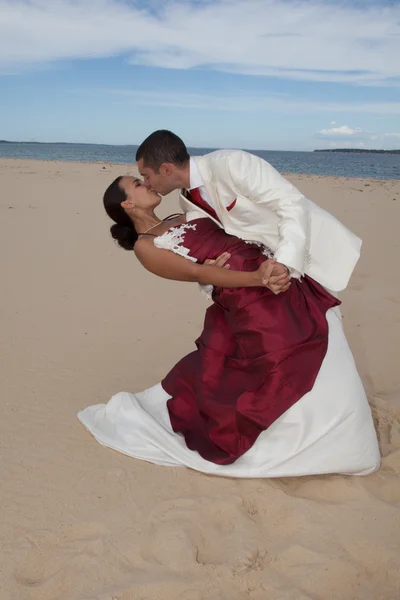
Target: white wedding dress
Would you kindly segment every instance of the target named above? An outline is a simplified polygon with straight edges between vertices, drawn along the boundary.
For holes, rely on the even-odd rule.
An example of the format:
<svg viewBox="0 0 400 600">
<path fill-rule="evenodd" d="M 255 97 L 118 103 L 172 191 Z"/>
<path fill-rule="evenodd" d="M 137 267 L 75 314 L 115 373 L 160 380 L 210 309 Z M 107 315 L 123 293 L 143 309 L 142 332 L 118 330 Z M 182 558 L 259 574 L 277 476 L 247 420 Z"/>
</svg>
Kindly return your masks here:
<svg viewBox="0 0 400 600">
<path fill-rule="evenodd" d="M 170 397 L 159 384 L 139 393 L 121 392 L 112 397 L 108 403 L 91 406 L 78 413 L 78 418 L 99 443 L 132 457 L 165 466 L 184 466 L 206 473 L 224 476 L 246 478 L 282 477 L 335 473 L 354 475 L 367 475 L 378 469 L 380 464 L 380 454 L 369 405 L 350 350 L 343 332 L 341 320 L 336 309 L 330 309 L 327 315 L 329 326 L 329 341 L 328 350 L 313 388 L 266 430 L 262 432 L 251 449 L 231 465 L 221 466 L 205 460 L 196 452 L 188 449 L 183 436 L 174 432 L 171 427 L 166 403 Z"/>
<path fill-rule="evenodd" d="M 166 403 L 170 398 L 160 383 L 142 392 L 137 393 L 121 392 L 112 397 L 108 403 L 91 406 L 78 413 L 78 418 L 99 443 L 134 458 L 169 467 L 185 466 L 209 474 L 232 477 L 249 478 L 285 477 L 335 473 L 353 475 L 369 475 L 380 467 L 380 456 L 376 434 L 367 398 L 344 333 L 339 308 L 330 308 L 326 314 L 329 328 L 328 348 L 312 390 L 301 398 L 269 427 L 260 434 L 253 446 L 233 463 L 228 465 L 219 465 L 204 459 L 198 453 L 187 448 L 183 435 L 173 432 Z M 186 225 L 158 237 L 155 241 L 156 245 L 190 258 L 183 244 Z"/>
</svg>

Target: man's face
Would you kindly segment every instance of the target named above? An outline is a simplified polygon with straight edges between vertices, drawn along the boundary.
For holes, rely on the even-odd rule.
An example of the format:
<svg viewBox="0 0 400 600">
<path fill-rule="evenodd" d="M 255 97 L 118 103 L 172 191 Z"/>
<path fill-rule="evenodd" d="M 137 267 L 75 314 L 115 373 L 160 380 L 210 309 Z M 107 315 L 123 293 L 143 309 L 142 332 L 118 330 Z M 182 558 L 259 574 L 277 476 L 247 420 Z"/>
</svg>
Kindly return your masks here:
<svg viewBox="0 0 400 600">
<path fill-rule="evenodd" d="M 144 166 L 143 160 L 139 158 L 137 165 L 146 186 L 151 188 L 163 196 L 167 195 L 176 188 L 173 181 L 173 166 L 166 163 L 162 164 L 158 173 L 149 167 Z"/>
</svg>

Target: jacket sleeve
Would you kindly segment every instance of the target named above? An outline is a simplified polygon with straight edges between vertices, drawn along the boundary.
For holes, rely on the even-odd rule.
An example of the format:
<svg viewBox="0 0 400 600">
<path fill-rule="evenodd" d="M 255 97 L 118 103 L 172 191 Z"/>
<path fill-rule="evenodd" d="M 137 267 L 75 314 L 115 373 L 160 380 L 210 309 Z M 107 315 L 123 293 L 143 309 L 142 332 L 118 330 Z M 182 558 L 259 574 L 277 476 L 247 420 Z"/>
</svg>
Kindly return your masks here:
<svg viewBox="0 0 400 600">
<path fill-rule="evenodd" d="M 278 229 L 279 241 L 275 253 L 276 260 L 288 267 L 293 277 L 299 277 L 304 274 L 306 256 L 308 252 L 310 232 L 310 217 L 307 199 L 289 182 L 276 171 L 269 163 L 254 155 L 243 151 L 231 152 L 227 157 L 227 165 L 230 176 L 238 192 L 258 204 L 266 205 L 271 210 L 275 212 L 278 218 Z"/>
</svg>

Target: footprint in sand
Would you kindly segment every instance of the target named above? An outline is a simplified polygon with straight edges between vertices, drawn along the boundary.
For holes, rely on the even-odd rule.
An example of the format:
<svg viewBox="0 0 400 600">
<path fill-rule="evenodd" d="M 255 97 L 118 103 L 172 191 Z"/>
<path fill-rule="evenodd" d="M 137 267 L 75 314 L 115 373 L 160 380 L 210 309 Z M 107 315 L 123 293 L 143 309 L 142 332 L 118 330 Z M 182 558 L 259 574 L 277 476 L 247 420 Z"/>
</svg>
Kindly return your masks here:
<svg viewBox="0 0 400 600">
<path fill-rule="evenodd" d="M 400 472 L 400 449 L 398 446 L 396 449 L 386 455 L 382 461 L 381 471 L 390 473 L 399 476 Z"/>
<path fill-rule="evenodd" d="M 373 414 L 379 440 L 381 451 L 383 457 L 387 456 L 400 447 L 400 391 L 396 389 L 394 390 L 377 392 L 372 396 Z M 400 468 L 396 471 L 400 475 Z"/>
<path fill-rule="evenodd" d="M 350 282 L 349 286 L 348 284 L 348 289 L 352 291 L 360 291 L 364 290 L 364 284 L 355 282 Z"/>
<path fill-rule="evenodd" d="M 371 277 L 371 274 L 368 272 L 362 272 L 358 271 L 356 277 L 358 279 L 366 279 Z"/>
<path fill-rule="evenodd" d="M 285 547 L 274 565 L 275 571 L 281 574 L 286 581 L 286 588 L 294 587 L 299 594 L 295 598 L 321 599 L 360 600 L 368 599 L 381 600 L 393 598 L 385 594 L 384 585 L 384 574 L 382 584 L 375 585 L 377 577 L 374 573 L 375 581 L 371 581 L 370 572 L 363 564 L 349 555 L 344 547 L 337 553 L 327 546 L 325 550 L 317 551 L 300 543 L 295 543 Z M 338 581 L 341 585 L 338 588 Z M 282 596 L 286 599 L 286 595 Z"/>
<path fill-rule="evenodd" d="M 395 506 L 400 506 L 400 480 L 397 473 L 388 473 L 383 470 L 369 477 L 364 478 L 360 478 L 359 485 L 366 490 L 370 494 L 376 498 L 388 504 Z"/>
<path fill-rule="evenodd" d="M 391 454 L 392 452 L 400 447 L 400 428 L 398 423 L 388 421 L 387 418 L 383 418 L 377 415 L 374 415 L 374 421 L 376 425 L 377 433 L 381 451 L 381 453 L 384 458 Z M 400 469 L 396 471 L 400 475 Z"/>
<path fill-rule="evenodd" d="M 155 562 L 169 569 L 179 571 L 221 565 L 237 568 L 243 566 L 259 565 L 264 551 L 264 542 L 259 528 L 248 514 L 241 498 L 231 497 L 228 501 L 224 499 L 195 498 L 197 499 L 186 498 L 164 503 L 156 507 L 149 519 L 149 523 L 142 536 L 141 555 L 146 562 Z"/>
<path fill-rule="evenodd" d="M 328 503 L 341 503 L 348 500 L 359 499 L 362 494 L 357 484 L 355 478 L 340 475 L 334 476 L 321 476 L 286 479 L 277 479 L 271 484 L 280 489 L 286 494 L 290 496 Z"/>
<path fill-rule="evenodd" d="M 71 583 L 76 577 L 77 573 L 88 568 L 92 558 L 96 559 L 104 552 L 102 537 L 106 530 L 102 525 L 89 523 L 70 527 L 60 532 L 49 530 L 39 530 L 28 533 L 25 541 L 28 547 L 25 557 L 17 567 L 14 573 L 15 579 L 21 587 L 21 592 L 18 600 L 56 600 L 63 597 L 71 591 Z"/>
<path fill-rule="evenodd" d="M 400 304 L 400 297 L 398 296 L 385 296 L 384 299 L 389 301 L 395 304 Z"/>
</svg>

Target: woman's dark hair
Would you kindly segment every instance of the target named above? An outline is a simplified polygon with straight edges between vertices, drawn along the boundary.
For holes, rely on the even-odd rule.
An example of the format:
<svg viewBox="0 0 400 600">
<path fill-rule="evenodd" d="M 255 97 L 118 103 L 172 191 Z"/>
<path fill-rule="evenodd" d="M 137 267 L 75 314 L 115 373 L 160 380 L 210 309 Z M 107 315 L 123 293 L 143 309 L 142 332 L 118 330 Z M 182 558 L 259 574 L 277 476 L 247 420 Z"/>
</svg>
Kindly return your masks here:
<svg viewBox="0 0 400 600">
<path fill-rule="evenodd" d="M 136 155 L 136 161 L 142 159 L 145 167 L 151 168 L 154 172 L 158 173 L 161 165 L 164 163 L 171 163 L 179 167 L 185 165 L 190 159 L 187 149 L 183 141 L 176 135 L 170 131 L 166 130 L 157 130 L 147 137 L 137 150 Z"/>
<path fill-rule="evenodd" d="M 134 225 L 130 218 L 121 205 L 127 198 L 127 196 L 123 189 L 120 188 L 119 184 L 123 176 L 119 176 L 110 185 L 105 192 L 103 197 L 104 207 L 108 215 L 115 223 L 110 229 L 112 237 L 117 241 L 120 246 L 126 250 L 133 250 L 135 244 L 138 238 Z"/>
</svg>

